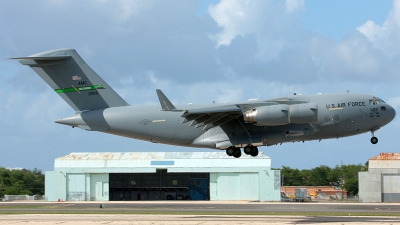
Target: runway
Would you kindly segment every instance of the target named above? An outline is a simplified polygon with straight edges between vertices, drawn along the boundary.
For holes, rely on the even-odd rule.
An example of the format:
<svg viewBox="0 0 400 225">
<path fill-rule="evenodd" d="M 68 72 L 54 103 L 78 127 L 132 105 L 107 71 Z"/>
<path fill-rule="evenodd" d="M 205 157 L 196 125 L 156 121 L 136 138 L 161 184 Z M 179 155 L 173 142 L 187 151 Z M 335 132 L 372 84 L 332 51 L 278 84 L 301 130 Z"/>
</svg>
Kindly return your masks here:
<svg viewBox="0 0 400 225">
<path fill-rule="evenodd" d="M 90 215 L 40 214 L 30 214 L 26 215 L 0 215 L 0 224 L 39 224 L 43 225 L 58 224 L 90 225 L 107 224 L 123 225 L 132 224 L 172 225 L 191 224 L 196 225 L 200 224 L 205 225 L 212 225 L 253 224 L 273 225 L 282 224 L 310 224 L 314 225 L 318 224 L 331 225 L 355 225 L 359 224 L 368 225 L 387 225 L 400 224 L 399 218 L 387 217 L 318 217 L 296 216 L 219 216 L 167 215 L 122 215 L 118 214 L 104 215 Z"/>
<path fill-rule="evenodd" d="M 195 201 L 136 201 L 134 202 L 4 202 L 0 203 L 0 224 L 53 224 L 57 223 L 68 224 L 341 224 L 400 224 L 400 203 L 308 203 L 242 202 L 231 201 L 225 202 Z"/>
</svg>

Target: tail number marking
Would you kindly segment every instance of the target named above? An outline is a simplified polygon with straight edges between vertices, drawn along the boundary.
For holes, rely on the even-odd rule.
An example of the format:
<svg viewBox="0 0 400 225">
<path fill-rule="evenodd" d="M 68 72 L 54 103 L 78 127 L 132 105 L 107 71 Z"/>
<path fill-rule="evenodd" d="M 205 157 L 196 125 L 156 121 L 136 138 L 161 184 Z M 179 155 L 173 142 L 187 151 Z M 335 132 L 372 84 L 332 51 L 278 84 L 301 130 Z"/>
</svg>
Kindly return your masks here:
<svg viewBox="0 0 400 225">
<path fill-rule="evenodd" d="M 88 94 L 90 96 L 98 95 L 98 91 L 89 91 Z"/>
</svg>

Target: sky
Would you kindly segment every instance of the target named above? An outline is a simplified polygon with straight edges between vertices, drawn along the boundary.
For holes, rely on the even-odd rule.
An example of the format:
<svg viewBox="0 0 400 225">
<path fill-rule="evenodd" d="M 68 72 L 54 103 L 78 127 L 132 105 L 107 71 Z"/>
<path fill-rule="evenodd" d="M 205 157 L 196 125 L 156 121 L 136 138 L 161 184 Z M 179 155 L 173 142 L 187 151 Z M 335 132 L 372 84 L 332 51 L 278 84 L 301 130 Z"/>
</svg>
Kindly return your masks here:
<svg viewBox="0 0 400 225">
<path fill-rule="evenodd" d="M 255 98 L 268 99 L 299 93 L 306 94 L 347 92 L 372 94 L 388 102 L 399 112 L 400 108 L 400 0 L 309 1 L 305 0 L 213 0 L 209 1 L 185 0 L 178 1 L 148 0 L 101 0 L 89 1 L 71 0 L 61 1 L 53 0 L 35 1 L 13 0 L 0 0 L 0 167 L 10 167 L 37 168 L 43 171 L 53 170 L 54 159 L 75 152 L 203 151 L 199 149 L 162 145 L 95 132 L 90 132 L 54 123 L 58 119 L 70 116 L 75 113 L 32 69 L 8 58 L 28 55 L 59 48 L 74 48 L 93 69 L 128 102 L 134 105 L 159 104 L 155 89 L 160 89 L 176 104 L 244 101 Z M 322 165 L 331 166 L 364 163 L 381 152 L 398 152 L 400 144 L 398 133 L 400 121 L 397 116 L 390 124 L 375 132 L 380 142 L 375 145 L 370 144 L 371 133 L 345 138 L 285 144 L 258 148 L 272 159 L 272 167 L 288 166 L 300 169 L 310 169 Z"/>
</svg>

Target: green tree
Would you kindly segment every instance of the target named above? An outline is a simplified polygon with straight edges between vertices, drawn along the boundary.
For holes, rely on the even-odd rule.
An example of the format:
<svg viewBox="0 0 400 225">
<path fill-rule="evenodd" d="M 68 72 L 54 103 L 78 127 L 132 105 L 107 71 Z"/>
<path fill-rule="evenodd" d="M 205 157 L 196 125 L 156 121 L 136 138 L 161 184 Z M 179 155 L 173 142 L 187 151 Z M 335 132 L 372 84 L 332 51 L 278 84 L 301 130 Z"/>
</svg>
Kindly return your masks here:
<svg viewBox="0 0 400 225">
<path fill-rule="evenodd" d="M 36 194 L 37 195 L 44 195 L 44 176 L 41 171 L 35 168 L 33 171 L 27 170 L 11 170 L 0 167 L 0 196 L 3 196 L 4 194 L 13 195 L 20 195 L 25 194 L 32 195 Z"/>
<path fill-rule="evenodd" d="M 287 166 L 283 166 L 281 170 L 281 174 L 283 181 L 283 186 L 321 186 L 336 185 L 356 195 L 358 192 L 358 172 L 363 170 L 367 167 L 360 164 L 356 165 L 346 165 L 340 166 L 336 165 L 333 169 L 327 166 L 322 165 L 311 169 L 307 169 L 301 170 L 291 168 Z"/>
<path fill-rule="evenodd" d="M 342 168 L 342 172 L 344 180 L 344 186 L 343 184 L 344 189 L 354 194 L 354 195 L 358 194 L 359 189 L 358 188 L 358 173 L 362 170 L 364 166 L 361 164 L 353 165 L 355 164 L 351 165 L 343 165 Z"/>
<path fill-rule="evenodd" d="M 321 165 L 321 166 L 313 168 L 312 171 L 311 182 L 313 186 L 324 186 L 329 185 L 329 183 L 328 176 L 332 169 L 330 167 Z"/>
<path fill-rule="evenodd" d="M 297 169 L 293 169 L 289 167 L 283 166 L 281 170 L 281 173 L 283 178 L 283 182 L 285 186 L 299 186 L 303 185 L 303 178 L 300 171 Z"/>
</svg>

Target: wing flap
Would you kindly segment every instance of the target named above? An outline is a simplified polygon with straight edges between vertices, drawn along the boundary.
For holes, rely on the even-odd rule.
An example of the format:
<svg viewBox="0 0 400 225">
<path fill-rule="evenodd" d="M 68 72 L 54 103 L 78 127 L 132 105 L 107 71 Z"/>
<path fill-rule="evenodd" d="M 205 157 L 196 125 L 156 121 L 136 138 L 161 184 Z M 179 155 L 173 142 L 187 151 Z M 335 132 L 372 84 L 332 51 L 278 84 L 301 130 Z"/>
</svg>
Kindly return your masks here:
<svg viewBox="0 0 400 225">
<path fill-rule="evenodd" d="M 228 106 L 223 106 L 211 107 L 201 108 L 189 109 L 185 110 L 183 117 L 187 117 L 184 115 L 202 114 L 219 113 L 224 112 L 228 112 L 241 113 L 241 109 L 239 106 L 235 105 L 230 105 Z"/>
<path fill-rule="evenodd" d="M 195 126 L 195 128 L 203 128 L 203 130 L 207 130 L 217 126 L 221 125 L 230 121 L 236 118 L 242 114 L 241 108 L 236 105 L 228 105 L 226 106 L 222 106 L 210 107 L 191 109 L 185 110 L 185 113 L 180 116 L 184 118 L 182 123 L 191 122 L 189 126 Z"/>
</svg>

